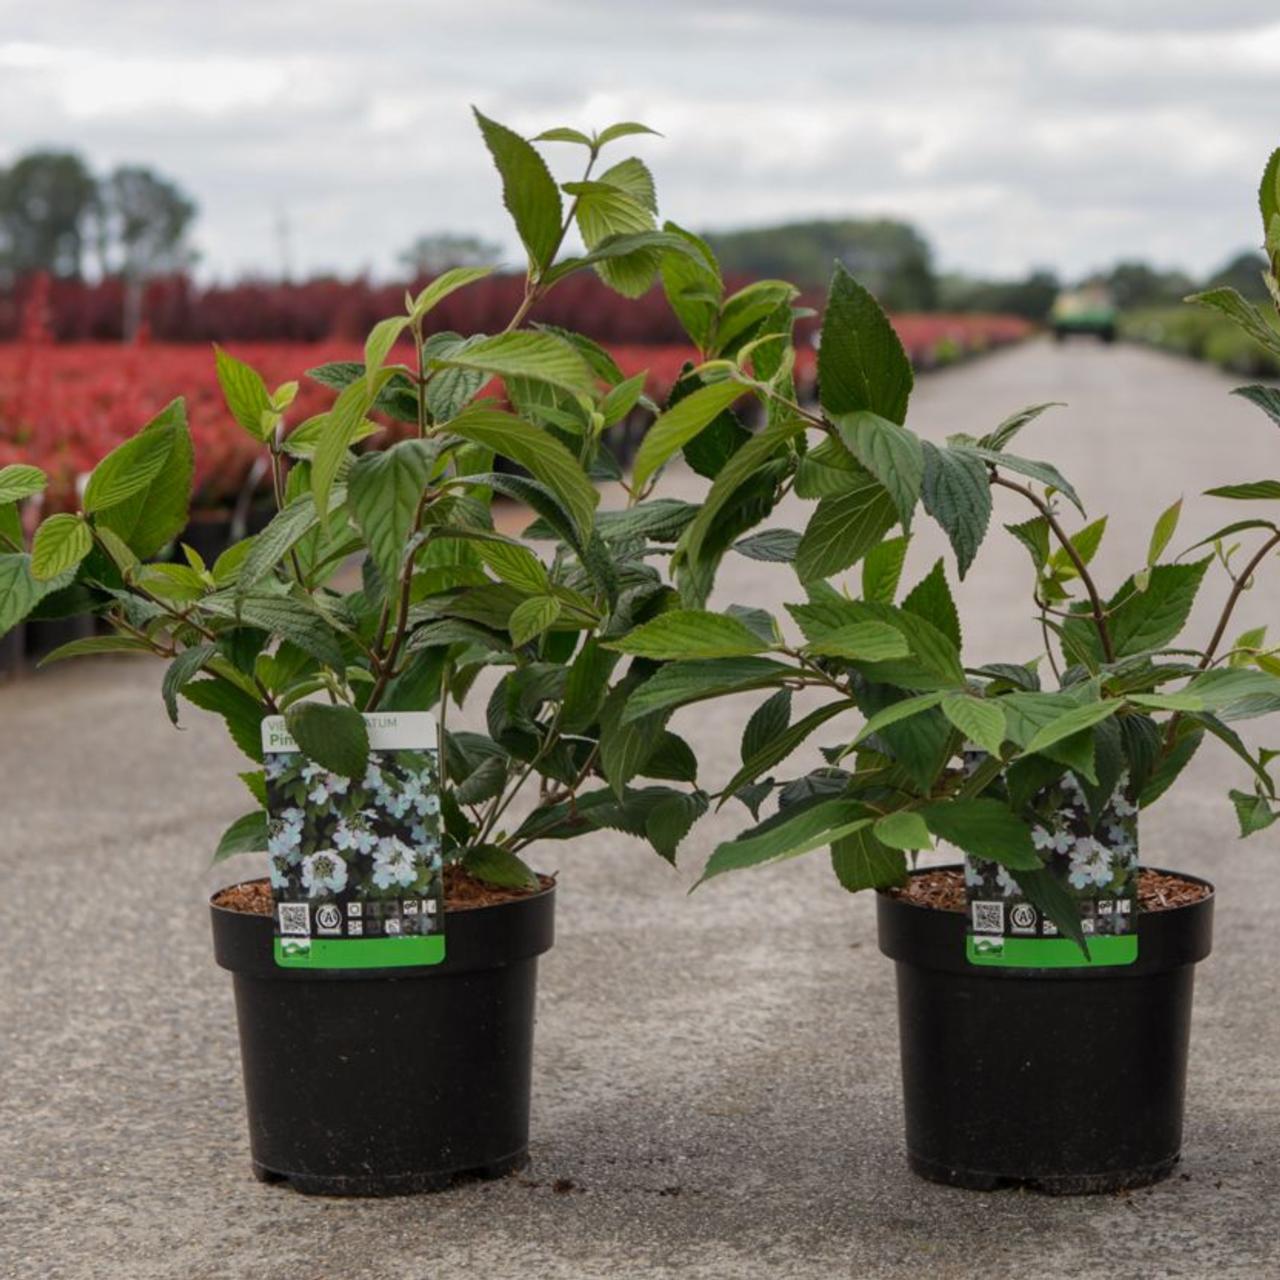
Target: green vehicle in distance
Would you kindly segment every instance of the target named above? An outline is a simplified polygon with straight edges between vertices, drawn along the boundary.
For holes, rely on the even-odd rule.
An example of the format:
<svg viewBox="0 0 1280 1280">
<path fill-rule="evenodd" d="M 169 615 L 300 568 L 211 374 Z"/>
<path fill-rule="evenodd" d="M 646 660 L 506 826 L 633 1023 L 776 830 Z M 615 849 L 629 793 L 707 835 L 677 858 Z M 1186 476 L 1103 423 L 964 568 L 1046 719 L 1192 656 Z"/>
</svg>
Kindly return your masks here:
<svg viewBox="0 0 1280 1280">
<path fill-rule="evenodd" d="M 1089 285 L 1078 289 L 1063 292 L 1056 298 L 1050 313 L 1050 324 L 1056 340 L 1063 341 L 1069 336 L 1078 334 L 1095 336 L 1110 344 L 1116 336 L 1117 322 L 1117 309 L 1109 291 L 1101 285 Z"/>
</svg>

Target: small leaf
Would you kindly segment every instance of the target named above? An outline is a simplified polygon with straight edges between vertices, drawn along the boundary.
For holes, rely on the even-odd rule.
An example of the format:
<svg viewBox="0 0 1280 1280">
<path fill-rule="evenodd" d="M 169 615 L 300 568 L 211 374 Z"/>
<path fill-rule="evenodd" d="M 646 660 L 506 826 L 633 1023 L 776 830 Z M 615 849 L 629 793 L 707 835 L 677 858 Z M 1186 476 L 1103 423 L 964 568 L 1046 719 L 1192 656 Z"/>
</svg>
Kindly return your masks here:
<svg viewBox="0 0 1280 1280">
<path fill-rule="evenodd" d="M 538 877 L 518 856 L 506 849 L 495 845 L 476 845 L 467 850 L 462 865 L 467 872 L 476 878 L 499 887 L 535 890 L 541 886 Z"/>
<path fill-rule="evenodd" d="M 909 539 L 904 536 L 883 540 L 868 551 L 863 560 L 862 573 L 863 598 L 868 601 L 893 605 L 904 565 Z"/>
<path fill-rule="evenodd" d="M 1182 500 L 1179 499 L 1164 511 L 1158 519 L 1154 527 L 1149 546 L 1147 561 L 1149 567 L 1154 566 L 1172 538 L 1178 523 L 1182 507 Z"/>
<path fill-rule="evenodd" d="M 80 564 L 92 549 L 93 541 L 90 528 L 80 516 L 66 513 L 60 513 L 49 517 L 40 525 L 35 534 L 30 561 L 30 573 L 37 582 L 47 582 Z"/>
<path fill-rule="evenodd" d="M 25 464 L 11 464 L 0 468 L 0 505 L 22 501 L 45 490 L 47 482 L 44 472 L 38 467 Z"/>
<path fill-rule="evenodd" d="M 250 366 L 227 353 L 221 346 L 214 344 L 216 373 L 228 408 L 235 421 L 256 441 L 265 442 L 273 432 L 275 416 L 270 395 L 260 374 Z"/>
<path fill-rule="evenodd" d="M 658 131 L 638 122 L 627 121 L 616 123 L 604 129 L 596 138 L 596 147 L 601 147 L 610 142 L 625 136 L 643 134 L 662 136 Z"/>
<path fill-rule="evenodd" d="M 994 757 L 1000 757 L 1007 730 L 1005 715 L 997 701 L 983 699 L 961 694 L 950 694 L 941 702 L 941 709 L 951 723 L 968 739 L 973 741 Z"/>
<path fill-rule="evenodd" d="M 492 275 L 494 268 L 487 266 L 454 267 L 441 273 L 424 288 L 412 302 L 411 313 L 413 319 L 420 320 L 446 297 L 457 290 Z"/>
<path fill-rule="evenodd" d="M 1234 806 L 1239 824 L 1241 839 L 1273 825 L 1279 815 L 1273 810 L 1265 797 L 1232 789 L 1229 796 Z"/>
<path fill-rule="evenodd" d="M 1205 491 L 1206 495 L 1238 500 L 1280 500 L 1280 481 L 1266 480 L 1221 486 Z"/>
<path fill-rule="evenodd" d="M 308 701 L 293 704 L 285 712 L 286 727 L 304 754 L 329 771 L 350 778 L 362 777 L 366 770 L 369 753 L 369 741 L 367 727 L 363 716 L 351 707 Z"/>
<path fill-rule="evenodd" d="M 555 596 L 543 595 L 525 600 L 512 611 L 507 625 L 513 642 L 517 647 L 527 644 L 548 630 L 560 617 L 562 610 L 561 602 Z"/>
<path fill-rule="evenodd" d="M 167 713 L 173 725 L 178 726 L 179 716 L 177 698 L 186 686 L 208 663 L 218 652 L 216 644 L 206 643 L 183 651 L 168 665 L 162 684 L 162 694 Z"/>
<path fill-rule="evenodd" d="M 618 639 L 607 642 L 605 647 L 620 652 L 658 660 L 740 657 L 759 653 L 770 647 L 749 628 L 732 616 L 696 610 L 677 610 L 661 614 Z"/>
<path fill-rule="evenodd" d="M 222 835 L 212 860 L 216 864 L 234 855 L 245 853 L 261 853 L 267 851 L 269 838 L 267 816 L 264 811 L 258 810 L 238 818 Z"/>
<path fill-rule="evenodd" d="M 733 550 L 756 561 L 786 563 L 795 560 L 801 538 L 800 533 L 785 529 L 767 529 L 739 540 L 733 544 Z"/>
</svg>

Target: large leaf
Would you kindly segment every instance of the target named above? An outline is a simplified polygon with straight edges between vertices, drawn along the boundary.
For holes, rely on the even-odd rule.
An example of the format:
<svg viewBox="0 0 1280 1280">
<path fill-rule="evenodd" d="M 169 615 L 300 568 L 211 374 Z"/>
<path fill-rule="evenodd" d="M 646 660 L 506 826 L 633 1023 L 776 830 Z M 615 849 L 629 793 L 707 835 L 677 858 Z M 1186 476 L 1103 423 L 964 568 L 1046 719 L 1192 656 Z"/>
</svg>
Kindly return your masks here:
<svg viewBox="0 0 1280 1280">
<path fill-rule="evenodd" d="M 471 340 L 429 360 L 431 367 L 467 369 L 505 378 L 527 378 L 546 383 L 574 392 L 591 392 L 595 384 L 595 374 L 574 346 L 552 333 L 541 331 L 518 331 Z"/>
<path fill-rule="evenodd" d="M 599 714 L 600 734 L 599 744 L 601 770 L 615 793 L 621 795 L 631 779 L 637 776 L 662 742 L 669 713 L 666 708 L 658 708 L 641 715 L 632 715 L 637 675 L 629 672 L 627 678 L 613 689 L 606 699 Z M 645 685 L 638 686 L 642 693 Z"/>
<path fill-rule="evenodd" d="M 249 544 L 235 579 L 237 592 L 244 595 L 274 570 L 288 552 L 318 525 L 319 521 L 312 494 L 305 493 L 279 511 L 262 531 Z M 345 490 L 335 489 L 330 497 L 345 497 Z"/>
<path fill-rule="evenodd" d="M 388 370 L 380 370 L 375 376 L 372 384 L 365 378 L 348 385 L 338 396 L 328 414 L 324 416 L 324 428 L 312 455 L 311 485 L 317 512 L 328 513 L 330 493 L 348 456 L 348 450 L 358 437 L 378 391 L 390 375 Z"/>
<path fill-rule="evenodd" d="M 164 435 L 171 441 L 163 463 L 144 488 L 98 512 L 94 519 L 97 527 L 111 529 L 137 557 L 144 560 L 154 556 L 186 527 L 194 468 L 194 456 L 183 400 L 175 399 L 142 429 L 141 435 Z"/>
<path fill-rule="evenodd" d="M 543 270 L 550 265 L 561 237 L 563 212 L 559 190 L 548 168 L 534 147 L 519 135 L 473 108 L 476 120 L 502 179 L 504 204 L 510 213 L 534 269 Z"/>
<path fill-rule="evenodd" d="M 1029 827 L 1000 801 L 988 797 L 934 802 L 925 806 L 920 811 L 930 831 L 937 837 L 955 846 L 971 856 L 998 862 L 1007 867 L 1033 871 L 1041 868 L 1042 864 L 1033 844 Z"/>
<path fill-rule="evenodd" d="M 842 265 L 837 264 L 830 288 L 822 329 L 818 360 L 819 393 L 823 408 L 832 416 L 868 410 L 898 424 L 904 421 L 913 378 L 910 362 L 892 325 L 871 294 L 855 281 Z"/>
<path fill-rule="evenodd" d="M 863 597 L 868 601 L 890 605 L 894 602 L 905 561 L 909 540 L 904 536 L 882 541 L 870 550 L 863 559 L 862 574 Z"/>
<path fill-rule="evenodd" d="M 635 235 L 653 231 L 655 225 L 653 179 L 640 159 L 632 157 L 624 160 L 602 173 L 597 181 L 566 184 L 565 190 L 575 197 L 575 219 L 588 250 L 593 252 L 604 242 L 614 237 Z M 638 248 L 626 253 L 595 260 L 596 271 L 608 285 L 627 297 L 639 297 L 651 286 L 659 268 L 660 256 L 655 248 Z"/>
<path fill-rule="evenodd" d="M 31 556 L 25 553 L 0 554 L 0 636 L 5 635 L 26 618 L 41 600 L 68 585 L 74 575 L 70 571 L 51 581 L 36 580 L 31 571 Z"/>
<path fill-rule="evenodd" d="M 926 440 L 923 444 L 924 456 L 922 496 L 925 509 L 946 533 L 956 556 L 959 575 L 962 580 L 974 559 L 988 528 L 992 507 L 990 485 L 986 465 L 972 454 L 939 447 Z"/>
<path fill-rule="evenodd" d="M 311 701 L 293 703 L 285 712 L 286 727 L 305 755 L 331 772 L 350 778 L 362 777 L 366 770 L 369 753 L 368 731 L 364 717 L 351 707 Z"/>
<path fill-rule="evenodd" d="M 567 733 L 583 733 L 595 722 L 608 691 L 608 681 L 619 659 L 617 655 L 607 650 L 593 637 L 587 639 L 571 664 L 566 679 L 561 714 L 561 729 Z"/>
<path fill-rule="evenodd" d="M 588 536 L 599 494 L 572 454 L 554 437 L 510 414 L 491 409 L 473 408 L 453 419 L 447 427 L 450 432 L 491 449 L 521 466 L 552 490 L 573 518 L 575 529 L 584 541 Z"/>
<path fill-rule="evenodd" d="M 1108 625 L 1117 658 L 1162 648 L 1178 636 L 1186 622 L 1211 557 L 1196 562 L 1159 564 L 1146 571 L 1149 575 L 1146 589 L 1139 591 L 1134 577 L 1127 579 L 1107 604 Z M 1074 618 L 1064 624 L 1064 630 L 1074 643 L 1101 660 L 1101 642 L 1091 621 Z"/>
<path fill-rule="evenodd" d="M 630 695 L 622 718 L 627 721 L 694 702 L 731 693 L 779 685 L 785 680 L 794 677 L 795 671 L 792 666 L 762 657 L 735 658 L 682 661 L 666 664 Z"/>
<path fill-rule="evenodd" d="M 792 806 L 732 840 L 720 844 L 712 854 L 698 883 L 702 883 L 728 871 L 754 866 L 782 858 L 798 856 L 824 845 L 829 845 L 858 829 L 870 825 L 873 819 L 869 810 L 856 800 L 830 799 L 806 805 Z"/>
<path fill-rule="evenodd" d="M 535 889 L 539 887 L 538 877 L 516 854 L 502 847 L 490 844 L 483 844 L 468 848 L 462 863 L 471 875 L 487 883 L 506 888 Z"/>
<path fill-rule="evenodd" d="M 347 486 L 349 507 L 389 591 L 401 575 L 406 548 L 415 530 L 422 500 L 438 453 L 438 442 L 412 439 L 403 441 L 384 451 L 371 452 L 359 458 L 349 472 Z"/>
<path fill-rule="evenodd" d="M 1069 708 L 1040 727 L 1025 744 L 1024 749 L 1028 754 L 1041 753 L 1116 714 L 1122 705 L 1121 700 L 1110 699 L 1082 704 Z"/>
<path fill-rule="evenodd" d="M 195 706 L 221 716 L 234 742 L 251 759 L 259 764 L 263 762 L 261 725 L 266 713 L 264 706 L 239 687 L 219 678 L 208 678 L 190 681 L 182 689 L 182 695 Z"/>
<path fill-rule="evenodd" d="M 650 426 L 642 441 L 633 465 L 633 489 L 640 490 L 660 467 L 712 422 L 720 414 L 744 394 L 744 387 L 730 380 L 703 386 L 686 396 L 663 414 Z"/>
<path fill-rule="evenodd" d="M 869 411 L 851 413 L 834 418 L 841 439 L 850 452 L 880 483 L 892 497 L 905 533 L 909 534 L 912 515 L 920 493 L 924 470 L 924 456 L 919 438 L 905 427 Z"/>
<path fill-rule="evenodd" d="M 667 300 L 688 335 L 700 352 L 711 353 L 723 284 L 718 264 L 711 249 L 701 238 L 671 222 L 666 222 L 663 229 L 685 241 L 689 252 L 666 252 L 661 257 L 661 276 Z"/>
<path fill-rule="evenodd" d="M 738 657 L 757 654 L 770 647 L 742 622 L 732 616 L 697 610 L 676 610 L 661 614 L 621 637 L 608 643 L 606 647 L 620 652 L 658 660 Z"/>
<path fill-rule="evenodd" d="M 804 532 L 796 555 L 795 571 L 802 582 L 825 579 L 852 566 L 878 544 L 900 518 L 892 497 L 879 482 L 866 474 L 846 492 L 822 499 Z"/>
<path fill-rule="evenodd" d="M 341 647 L 331 626 L 313 605 L 295 597 L 253 593 L 240 599 L 227 592 L 204 597 L 200 607 L 215 616 L 258 628 L 289 641 L 330 668 L 339 671 L 345 670 L 345 663 Z"/>
<path fill-rule="evenodd" d="M 889 623 L 870 620 L 845 624 L 826 633 L 805 647 L 809 655 L 843 658 L 854 662 L 877 663 L 910 656 L 910 647 L 902 631 Z"/>
<path fill-rule="evenodd" d="M 997 701 L 984 699 L 962 694 L 948 694 L 940 704 L 943 714 L 964 736 L 980 746 L 992 756 L 999 757 L 1007 731 L 1006 718 Z"/>
<path fill-rule="evenodd" d="M 905 884 L 907 877 L 906 861 L 901 850 L 886 845 L 876 834 L 876 828 L 864 826 L 834 841 L 831 849 L 832 867 L 842 887 L 852 893 L 867 889 L 879 889 Z"/>
<path fill-rule="evenodd" d="M 151 432 L 143 431 L 120 444 L 103 458 L 92 471 L 85 492 L 82 507 L 87 514 L 95 514 L 124 502 L 147 489 L 161 472 L 175 444 L 175 434 L 167 431 Z"/>
</svg>

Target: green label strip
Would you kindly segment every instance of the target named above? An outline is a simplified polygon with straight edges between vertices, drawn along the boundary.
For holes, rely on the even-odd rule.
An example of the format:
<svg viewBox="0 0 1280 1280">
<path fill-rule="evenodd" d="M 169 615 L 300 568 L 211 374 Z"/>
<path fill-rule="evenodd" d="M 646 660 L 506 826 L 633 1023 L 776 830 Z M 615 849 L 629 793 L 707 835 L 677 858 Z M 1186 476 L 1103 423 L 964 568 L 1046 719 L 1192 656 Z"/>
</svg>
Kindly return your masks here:
<svg viewBox="0 0 1280 1280">
<path fill-rule="evenodd" d="M 1138 957 L 1138 938 L 1136 934 L 1122 935 L 1099 935 L 1088 938 L 1089 954 L 1087 959 L 1075 942 L 1065 938 L 1041 938 L 968 935 L 966 942 L 966 957 L 973 965 L 1027 968 L 1082 968 L 1120 966 L 1134 963 Z"/>
<path fill-rule="evenodd" d="M 426 936 L 385 937 L 364 939 L 280 937 L 274 938 L 274 952 L 276 964 L 282 967 L 320 969 L 377 969 L 427 966 L 439 964 L 445 959 L 445 937 L 441 934 Z"/>
</svg>

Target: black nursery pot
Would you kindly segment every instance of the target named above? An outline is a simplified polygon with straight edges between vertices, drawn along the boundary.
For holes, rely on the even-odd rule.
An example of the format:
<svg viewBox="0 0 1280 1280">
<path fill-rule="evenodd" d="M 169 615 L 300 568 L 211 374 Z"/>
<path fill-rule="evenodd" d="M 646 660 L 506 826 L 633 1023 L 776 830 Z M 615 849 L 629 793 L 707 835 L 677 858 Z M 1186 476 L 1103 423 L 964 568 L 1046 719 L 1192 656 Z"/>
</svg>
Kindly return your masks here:
<svg viewBox="0 0 1280 1280">
<path fill-rule="evenodd" d="M 1213 894 L 1190 905 L 1138 915 L 1139 957 L 1131 966 L 1030 970 L 971 965 L 966 959 L 964 913 L 921 906 L 881 891 L 877 906 L 880 950 L 896 963 L 908 1163 L 914 1172 L 934 1181 L 983 1191 L 1015 1185 L 1058 1195 L 1108 1192 L 1145 1185 L 1167 1177 L 1179 1160 L 1195 963 L 1209 955 L 1212 939 Z"/>
<path fill-rule="evenodd" d="M 254 1174 L 262 1181 L 285 1181 L 302 1193 L 331 1195 L 386 1195 L 438 1190 L 461 1175 L 500 1176 L 527 1164 L 537 957 L 553 945 L 554 887 L 526 897 L 497 905 L 448 912 L 446 925 L 447 959 L 437 966 L 407 970 L 328 971 L 280 968 L 273 959 L 273 919 L 211 905 L 215 959 L 233 974 Z"/>
</svg>

